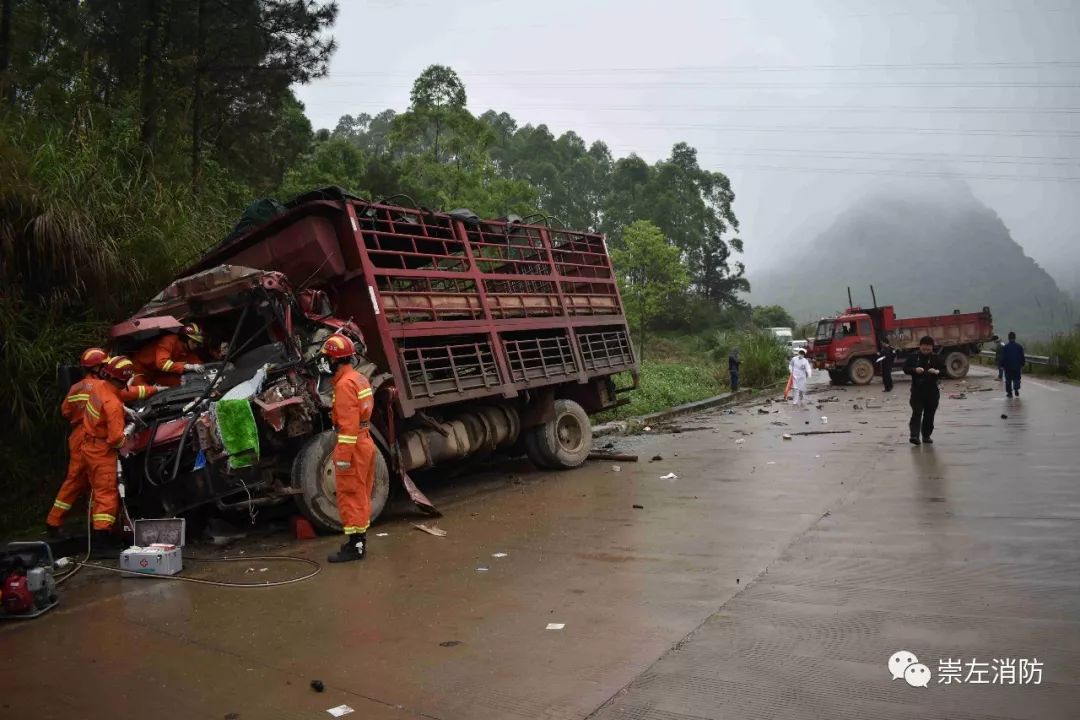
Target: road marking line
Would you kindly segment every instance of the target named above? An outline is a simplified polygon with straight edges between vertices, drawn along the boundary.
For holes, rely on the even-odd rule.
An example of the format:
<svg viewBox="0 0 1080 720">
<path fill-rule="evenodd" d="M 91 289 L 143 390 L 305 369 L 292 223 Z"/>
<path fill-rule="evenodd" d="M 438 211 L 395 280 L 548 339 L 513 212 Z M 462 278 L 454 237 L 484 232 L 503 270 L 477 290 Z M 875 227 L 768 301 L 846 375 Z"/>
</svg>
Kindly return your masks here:
<svg viewBox="0 0 1080 720">
<path fill-rule="evenodd" d="M 1024 378 L 1025 384 L 1032 384 L 1055 393 L 1060 392 L 1060 388 L 1055 388 L 1037 381 L 1032 380 L 1028 378 Z"/>
</svg>

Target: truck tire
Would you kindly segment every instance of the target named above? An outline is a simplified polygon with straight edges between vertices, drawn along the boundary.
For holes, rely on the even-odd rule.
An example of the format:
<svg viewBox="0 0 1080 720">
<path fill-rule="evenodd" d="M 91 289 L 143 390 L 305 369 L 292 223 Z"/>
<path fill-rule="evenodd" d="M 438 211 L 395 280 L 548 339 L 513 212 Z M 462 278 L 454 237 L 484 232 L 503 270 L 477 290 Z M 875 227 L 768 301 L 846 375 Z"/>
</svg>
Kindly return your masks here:
<svg viewBox="0 0 1080 720">
<path fill-rule="evenodd" d="M 965 377 L 968 373 L 970 366 L 970 358 L 964 353 L 960 351 L 954 351 L 947 353 L 944 359 L 945 373 L 946 377 L 953 379 L 957 379 Z"/>
<path fill-rule="evenodd" d="M 870 383 L 874 376 L 874 367 L 872 362 L 866 358 L 857 358 L 849 364 L 848 371 L 849 377 L 852 383 L 856 385 L 866 385 Z"/>
<path fill-rule="evenodd" d="M 834 385 L 845 385 L 848 381 L 848 376 L 846 371 L 842 370 L 828 370 L 828 374 L 830 379 L 830 383 Z"/>
<path fill-rule="evenodd" d="M 332 455 L 336 440 L 336 434 L 332 429 L 314 436 L 307 442 L 294 459 L 292 474 L 293 486 L 303 491 L 294 497 L 300 511 L 312 524 L 317 531 L 323 533 L 338 533 L 342 531 L 342 525 L 336 502 L 336 485 Z M 371 500 L 370 521 L 374 522 L 384 509 L 389 493 L 389 471 L 383 454 L 376 445 L 375 469 Z"/>
<path fill-rule="evenodd" d="M 525 446 L 528 457 L 537 466 L 544 469 L 569 469 L 577 467 L 584 463 L 592 449 L 592 428 L 588 416 L 579 404 L 571 400 L 557 399 L 554 403 L 554 419 L 526 431 Z"/>
</svg>

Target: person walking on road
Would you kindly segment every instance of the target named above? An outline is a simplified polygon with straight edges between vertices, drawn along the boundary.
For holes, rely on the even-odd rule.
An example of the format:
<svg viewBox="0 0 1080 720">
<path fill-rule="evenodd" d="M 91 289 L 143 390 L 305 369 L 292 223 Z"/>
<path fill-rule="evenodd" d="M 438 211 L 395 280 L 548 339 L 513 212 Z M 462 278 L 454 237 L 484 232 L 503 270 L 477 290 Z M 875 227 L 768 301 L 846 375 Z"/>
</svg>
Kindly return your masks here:
<svg viewBox="0 0 1080 720">
<path fill-rule="evenodd" d="M 729 365 L 730 383 L 731 391 L 734 392 L 739 389 L 739 373 L 741 360 L 739 347 L 734 347 L 729 354 Z"/>
<path fill-rule="evenodd" d="M 997 380 L 1002 382 L 1004 369 L 1002 362 L 1002 352 L 1004 345 L 999 336 L 995 335 L 991 338 L 994 342 L 995 366 L 997 367 L 998 375 Z"/>
<path fill-rule="evenodd" d="M 912 377 L 910 402 L 912 413 L 909 424 L 911 444 L 918 445 L 922 442 L 929 444 L 934 443 L 931 437 L 934 430 L 934 421 L 940 398 L 938 382 L 944 366 L 939 356 L 934 351 L 933 337 L 925 336 L 920 339 L 918 352 L 908 356 L 903 369 L 904 373 Z"/>
<path fill-rule="evenodd" d="M 893 380 L 892 375 L 895 356 L 895 352 L 888 338 L 883 338 L 880 350 L 880 355 L 877 361 L 880 365 L 880 371 L 884 388 L 883 392 L 891 392 L 893 388 Z"/>
<path fill-rule="evenodd" d="M 332 374 L 333 390 L 332 418 L 337 434 L 337 440 L 333 453 L 337 501 L 346 540 L 337 552 L 327 557 L 330 563 L 339 563 L 363 559 L 366 553 L 366 535 L 370 522 L 370 499 L 373 485 L 377 450 L 370 434 L 370 419 L 374 406 L 373 392 L 368 379 L 354 368 L 352 363 L 356 350 L 354 342 L 343 334 L 333 334 L 322 345 L 321 354 L 328 361 L 324 368 Z"/>
<path fill-rule="evenodd" d="M 1023 346 L 1016 342 L 1016 336 L 1015 332 L 1010 331 L 1008 335 L 1008 342 L 1001 349 L 1001 367 L 1004 373 L 1006 394 L 1010 399 L 1014 395 L 1019 398 L 1022 371 L 1026 363 L 1026 358 Z"/>
<path fill-rule="evenodd" d="M 792 405 L 803 407 L 805 403 L 806 384 L 812 373 L 812 367 L 806 356 L 806 350 L 801 347 L 789 363 L 789 368 L 792 379 Z"/>
</svg>

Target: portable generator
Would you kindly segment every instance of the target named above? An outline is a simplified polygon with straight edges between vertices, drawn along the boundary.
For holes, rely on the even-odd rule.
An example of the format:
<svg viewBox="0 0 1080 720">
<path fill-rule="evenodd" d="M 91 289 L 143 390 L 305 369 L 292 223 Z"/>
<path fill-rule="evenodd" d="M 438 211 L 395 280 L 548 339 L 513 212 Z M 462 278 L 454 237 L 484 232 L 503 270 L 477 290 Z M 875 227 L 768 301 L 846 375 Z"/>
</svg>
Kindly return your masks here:
<svg viewBox="0 0 1080 720">
<path fill-rule="evenodd" d="M 58 599 L 54 574 L 54 562 L 50 546 L 45 542 L 11 542 L 0 553 L 0 620 L 13 619 L 27 619 L 37 617 L 56 606 Z"/>
</svg>

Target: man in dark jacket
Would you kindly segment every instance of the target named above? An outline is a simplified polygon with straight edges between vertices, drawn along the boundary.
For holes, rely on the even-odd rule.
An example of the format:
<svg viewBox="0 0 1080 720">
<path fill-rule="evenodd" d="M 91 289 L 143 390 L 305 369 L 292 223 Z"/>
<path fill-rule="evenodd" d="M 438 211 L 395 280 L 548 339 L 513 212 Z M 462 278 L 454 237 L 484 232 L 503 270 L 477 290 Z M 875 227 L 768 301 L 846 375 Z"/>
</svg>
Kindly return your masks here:
<svg viewBox="0 0 1080 720">
<path fill-rule="evenodd" d="M 732 392 L 738 391 L 739 385 L 739 373 L 741 361 L 739 347 L 734 347 L 729 354 L 729 363 L 730 385 Z"/>
<path fill-rule="evenodd" d="M 940 358 L 934 351 L 933 337 L 925 336 L 920 339 L 918 352 L 908 356 L 903 369 L 904 373 L 911 376 L 911 389 L 910 404 L 913 412 L 909 423 L 910 435 L 910 442 L 915 445 L 920 445 L 920 431 L 923 443 L 933 444 L 931 437 L 934 429 L 934 420 L 940 397 L 938 381 L 944 367 Z"/>
<path fill-rule="evenodd" d="M 887 337 L 882 339 L 878 363 L 880 363 L 880 369 L 884 388 L 884 392 L 891 392 L 893 388 L 893 380 L 892 375 L 895 356 L 895 351 Z"/>
<path fill-rule="evenodd" d="M 1001 364 L 1004 372 L 1007 397 L 1011 398 L 1015 394 L 1019 398 L 1022 371 L 1026 363 L 1026 359 L 1023 346 L 1016 342 L 1016 332 L 1008 332 L 1008 342 L 1002 348 Z"/>
</svg>

